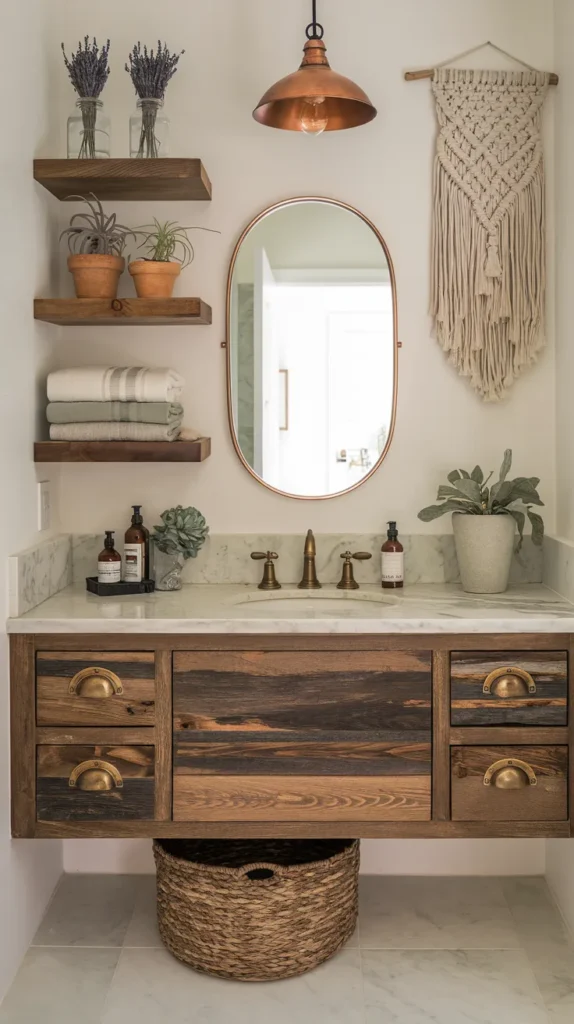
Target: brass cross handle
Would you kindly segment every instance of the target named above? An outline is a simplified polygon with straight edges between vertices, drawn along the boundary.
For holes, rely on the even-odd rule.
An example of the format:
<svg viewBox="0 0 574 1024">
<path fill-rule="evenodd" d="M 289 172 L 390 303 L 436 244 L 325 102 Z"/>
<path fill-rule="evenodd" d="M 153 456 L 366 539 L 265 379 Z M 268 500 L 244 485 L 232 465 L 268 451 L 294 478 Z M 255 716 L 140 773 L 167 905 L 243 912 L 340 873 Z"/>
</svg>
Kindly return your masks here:
<svg viewBox="0 0 574 1024">
<path fill-rule="evenodd" d="M 353 569 L 352 560 L 365 561 L 371 559 L 372 555 L 366 552 L 358 552 L 354 553 L 347 551 L 340 556 L 344 561 L 342 576 L 340 581 L 337 585 L 337 589 L 346 590 L 354 590 L 359 589 L 359 584 L 355 581 Z"/>
<path fill-rule="evenodd" d="M 276 580 L 275 572 L 274 561 L 278 560 L 279 556 L 276 552 L 269 551 L 265 552 L 252 552 L 250 557 L 254 560 L 265 560 L 262 582 L 258 585 L 258 589 L 265 590 L 272 590 L 281 589 L 281 584 Z"/>
</svg>

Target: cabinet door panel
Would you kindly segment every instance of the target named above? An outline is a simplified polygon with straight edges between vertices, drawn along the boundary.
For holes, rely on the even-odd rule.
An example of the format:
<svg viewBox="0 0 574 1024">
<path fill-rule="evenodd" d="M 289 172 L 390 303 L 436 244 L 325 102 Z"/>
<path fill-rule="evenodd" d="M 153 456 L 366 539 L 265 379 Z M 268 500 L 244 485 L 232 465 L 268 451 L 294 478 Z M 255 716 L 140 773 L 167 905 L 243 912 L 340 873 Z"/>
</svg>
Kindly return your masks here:
<svg viewBox="0 0 574 1024">
<path fill-rule="evenodd" d="M 561 821 L 568 819 L 568 746 L 543 747 L 514 746 L 453 747 L 451 754 L 452 784 L 452 820 L 457 821 Z"/>
<path fill-rule="evenodd" d="M 96 821 L 149 820 L 154 818 L 154 775 L 155 751 L 153 746 L 44 746 L 37 747 L 37 819 L 45 821 Z"/>
<path fill-rule="evenodd" d="M 155 718 L 155 657 L 153 652 L 49 652 L 38 652 L 36 660 L 36 693 L 37 725 L 42 726 L 153 726 Z"/>
<path fill-rule="evenodd" d="M 568 654 L 560 651 L 500 652 L 467 651 L 451 653 L 451 724 L 461 726 L 488 726 L 505 725 L 542 726 L 564 726 L 568 721 Z"/>
</svg>

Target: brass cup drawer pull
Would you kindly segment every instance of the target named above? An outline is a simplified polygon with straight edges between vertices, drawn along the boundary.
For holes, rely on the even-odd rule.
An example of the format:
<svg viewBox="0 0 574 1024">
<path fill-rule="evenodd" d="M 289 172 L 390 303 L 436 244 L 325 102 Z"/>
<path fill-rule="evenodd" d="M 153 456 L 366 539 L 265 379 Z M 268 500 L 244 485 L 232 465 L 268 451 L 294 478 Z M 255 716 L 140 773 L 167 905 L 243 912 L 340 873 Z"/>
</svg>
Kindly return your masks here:
<svg viewBox="0 0 574 1024">
<path fill-rule="evenodd" d="M 71 680 L 69 687 L 69 694 L 89 699 L 107 699 L 123 693 L 122 683 L 118 676 L 109 669 L 96 667 L 81 669 Z"/>
<path fill-rule="evenodd" d="M 119 789 L 123 787 L 123 780 L 121 774 L 115 766 L 108 762 L 95 759 L 83 762 L 73 769 L 69 777 L 69 787 L 84 791 L 97 792 L 108 792 L 114 789 Z"/>
<path fill-rule="evenodd" d="M 487 677 L 483 686 L 483 692 L 502 699 L 517 699 L 536 694 L 536 685 L 532 676 L 525 670 L 515 667 L 510 668 L 499 668 L 491 672 Z"/>
<path fill-rule="evenodd" d="M 509 758 L 498 761 L 489 767 L 484 776 L 484 785 L 507 790 L 515 790 L 537 785 L 537 777 L 531 766 L 519 759 Z"/>
</svg>

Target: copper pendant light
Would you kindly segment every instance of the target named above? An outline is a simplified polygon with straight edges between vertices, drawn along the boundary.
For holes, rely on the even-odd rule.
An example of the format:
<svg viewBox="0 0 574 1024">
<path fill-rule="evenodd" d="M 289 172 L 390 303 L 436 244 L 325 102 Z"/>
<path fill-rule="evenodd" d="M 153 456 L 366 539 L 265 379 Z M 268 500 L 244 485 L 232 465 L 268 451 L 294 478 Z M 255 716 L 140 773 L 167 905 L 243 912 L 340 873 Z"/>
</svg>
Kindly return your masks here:
<svg viewBox="0 0 574 1024">
<path fill-rule="evenodd" d="M 313 22 L 306 28 L 307 40 L 304 49 L 304 56 L 299 70 L 276 83 L 267 91 L 254 111 L 253 116 L 259 123 L 271 127 L 317 135 L 325 131 L 335 131 L 356 127 L 369 122 L 376 117 L 377 112 L 366 94 L 351 80 L 334 72 L 330 67 L 323 38 L 324 28 L 317 21 L 316 0 L 313 0 Z"/>
</svg>

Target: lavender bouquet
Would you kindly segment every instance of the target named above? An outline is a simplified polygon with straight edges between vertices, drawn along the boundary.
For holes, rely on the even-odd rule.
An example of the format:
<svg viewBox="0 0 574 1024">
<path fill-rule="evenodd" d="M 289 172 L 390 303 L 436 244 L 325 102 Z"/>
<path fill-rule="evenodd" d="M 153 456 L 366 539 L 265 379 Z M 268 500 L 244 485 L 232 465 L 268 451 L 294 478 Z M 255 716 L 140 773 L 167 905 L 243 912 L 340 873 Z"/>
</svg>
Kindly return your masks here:
<svg viewBox="0 0 574 1024">
<path fill-rule="evenodd" d="M 77 158 L 96 158 L 96 136 L 98 109 L 98 99 L 102 92 L 110 73 L 108 63 L 110 39 L 100 49 L 95 38 L 91 43 L 86 35 L 83 45 L 79 41 L 77 51 L 68 57 L 65 51 L 64 43 L 61 44 L 65 65 L 74 88 L 79 98 L 78 103 L 81 113 L 82 123 L 81 142 Z"/>
<path fill-rule="evenodd" d="M 139 100 L 142 113 L 137 148 L 132 146 L 132 154 L 139 158 L 157 158 L 160 154 L 160 141 L 157 136 L 156 128 L 158 111 L 162 105 L 167 85 L 176 72 L 179 60 L 184 51 L 172 54 L 165 43 L 158 41 L 156 53 L 138 41 L 129 55 L 129 62 L 125 66 L 125 70 L 130 76 Z"/>
</svg>

